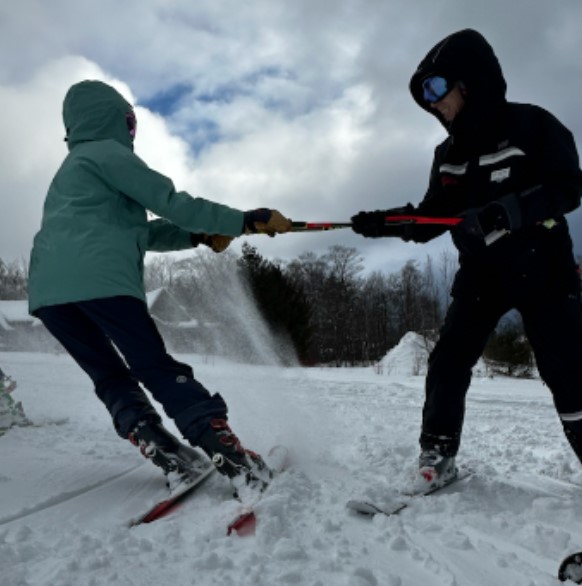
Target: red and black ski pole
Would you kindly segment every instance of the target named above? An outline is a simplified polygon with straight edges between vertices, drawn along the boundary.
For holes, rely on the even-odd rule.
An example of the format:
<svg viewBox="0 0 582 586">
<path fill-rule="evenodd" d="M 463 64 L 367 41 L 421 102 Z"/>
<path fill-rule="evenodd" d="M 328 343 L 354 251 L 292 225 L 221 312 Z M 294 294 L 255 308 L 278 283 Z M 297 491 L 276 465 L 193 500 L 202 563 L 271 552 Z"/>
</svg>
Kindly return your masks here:
<svg viewBox="0 0 582 586">
<path fill-rule="evenodd" d="M 461 222 L 463 218 L 453 217 L 442 217 L 444 218 L 409 215 L 399 215 L 397 216 L 386 216 L 384 221 L 388 224 L 407 224 L 411 223 L 418 224 L 440 224 L 453 226 Z M 291 231 L 295 232 L 306 231 L 322 231 L 348 228 L 352 227 L 352 222 L 317 222 L 293 221 Z"/>
<path fill-rule="evenodd" d="M 397 215 L 393 216 L 385 216 L 385 222 L 391 224 L 393 223 L 398 224 L 422 224 L 443 225 L 454 226 L 463 221 L 463 218 L 457 217 L 436 217 L 412 215 Z"/>
<path fill-rule="evenodd" d="M 462 222 L 465 218 L 457 217 L 440 217 L 413 215 L 395 215 L 393 216 L 386 216 L 384 219 L 386 224 L 412 224 L 435 225 L 441 225 L 453 227 Z M 352 226 L 351 222 L 315 222 L 293 221 L 291 231 L 293 232 L 316 231 L 322 231 L 347 228 Z M 485 236 L 485 244 L 488 246 L 509 232 L 508 230 L 495 230 Z"/>
<path fill-rule="evenodd" d="M 385 216 L 385 223 L 406 224 L 442 225 L 450 226 L 452 227 L 457 225 L 462 222 L 465 218 L 457 217 L 434 217 L 410 215 L 400 215 L 396 216 Z M 484 242 L 487 247 L 509 232 L 509 230 L 503 229 L 495 230 L 485 235 Z"/>
<path fill-rule="evenodd" d="M 313 222 L 297 221 L 293 221 L 291 230 L 292 232 L 315 231 L 322 231 L 346 228 L 351 228 L 352 225 L 351 222 Z"/>
</svg>

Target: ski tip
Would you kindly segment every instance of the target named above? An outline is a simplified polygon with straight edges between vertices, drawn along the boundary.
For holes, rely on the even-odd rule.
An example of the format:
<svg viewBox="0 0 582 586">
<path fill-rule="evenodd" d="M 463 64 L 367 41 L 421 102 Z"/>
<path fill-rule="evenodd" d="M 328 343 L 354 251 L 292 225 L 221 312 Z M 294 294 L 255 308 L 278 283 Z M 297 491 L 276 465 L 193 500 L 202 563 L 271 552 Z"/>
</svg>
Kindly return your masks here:
<svg viewBox="0 0 582 586">
<path fill-rule="evenodd" d="M 240 537 L 254 535 L 256 528 L 256 516 L 252 510 L 241 515 L 231 523 L 229 525 L 227 531 L 227 536 L 236 533 Z"/>
<path fill-rule="evenodd" d="M 346 507 L 347 509 L 361 515 L 367 515 L 372 516 L 377 514 L 382 511 L 375 505 L 366 501 L 352 499 L 346 502 Z"/>
</svg>

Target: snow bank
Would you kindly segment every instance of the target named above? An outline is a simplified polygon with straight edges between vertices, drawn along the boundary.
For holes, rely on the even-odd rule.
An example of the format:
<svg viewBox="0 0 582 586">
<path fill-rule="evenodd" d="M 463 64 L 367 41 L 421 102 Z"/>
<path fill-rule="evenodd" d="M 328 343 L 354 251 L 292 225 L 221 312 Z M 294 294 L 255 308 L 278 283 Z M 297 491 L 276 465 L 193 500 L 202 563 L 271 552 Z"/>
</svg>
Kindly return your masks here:
<svg viewBox="0 0 582 586">
<path fill-rule="evenodd" d="M 408 332 L 401 339 L 397 346 L 391 349 L 376 365 L 375 369 L 378 374 L 409 376 L 424 376 L 427 372 L 427 367 L 428 357 L 431 351 L 434 346 L 434 342 L 415 332 Z M 473 370 L 474 376 L 487 376 L 487 366 L 481 358 Z"/>
</svg>

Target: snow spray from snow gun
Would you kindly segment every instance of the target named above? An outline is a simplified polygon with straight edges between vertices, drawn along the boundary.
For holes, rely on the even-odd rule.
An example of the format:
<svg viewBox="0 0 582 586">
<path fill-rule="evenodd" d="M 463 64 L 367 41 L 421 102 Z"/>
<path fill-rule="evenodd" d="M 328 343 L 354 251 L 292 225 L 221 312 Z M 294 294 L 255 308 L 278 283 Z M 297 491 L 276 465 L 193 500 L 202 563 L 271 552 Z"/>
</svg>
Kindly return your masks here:
<svg viewBox="0 0 582 586">
<path fill-rule="evenodd" d="M 435 217 L 412 215 L 398 215 L 396 216 L 386 216 L 384 220 L 386 224 L 417 224 L 455 226 L 462 222 L 464 218 L 454 217 Z M 349 222 L 313 222 L 293 221 L 291 230 L 292 232 L 323 231 L 348 228 L 353 225 Z M 485 237 L 485 244 L 490 245 L 509 232 L 507 229 L 493 231 Z"/>
</svg>

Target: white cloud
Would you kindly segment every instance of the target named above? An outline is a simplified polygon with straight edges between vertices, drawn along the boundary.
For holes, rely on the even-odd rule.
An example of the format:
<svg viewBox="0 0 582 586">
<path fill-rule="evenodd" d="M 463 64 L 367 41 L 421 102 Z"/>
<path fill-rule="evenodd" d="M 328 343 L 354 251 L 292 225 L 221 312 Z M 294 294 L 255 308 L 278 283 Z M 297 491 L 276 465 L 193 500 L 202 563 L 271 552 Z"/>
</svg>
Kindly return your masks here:
<svg viewBox="0 0 582 586">
<path fill-rule="evenodd" d="M 63 98 L 69 86 L 83 79 L 100 79 L 112 84 L 130 100 L 131 96 L 126 84 L 110 78 L 95 64 L 81 57 L 67 57 L 47 63 L 30 78 L 9 86 L 0 85 L 0 110 L 2 114 L 2 143 L 0 161 L 0 187 L 3 199 L 2 212 L 0 219 L 0 249 L 3 260 L 27 259 L 34 234 L 40 225 L 43 201 L 51 179 L 67 152 L 61 114 Z"/>
<path fill-rule="evenodd" d="M 0 177 L 4 208 L 0 217 L 0 257 L 7 259 L 27 256 L 50 179 L 66 153 L 61 118 L 61 102 L 69 86 L 82 78 L 97 78 L 111 83 L 136 105 L 139 122 L 136 152 L 152 167 L 170 176 L 179 188 L 244 209 L 260 205 L 276 207 L 298 220 L 345 220 L 361 209 L 379 209 L 419 201 L 424 195 L 434 146 L 444 137 L 442 128 L 411 101 L 406 84 L 425 51 L 447 34 L 467 25 L 481 30 L 491 41 L 502 62 L 512 98 L 538 103 L 557 114 L 582 144 L 582 126 L 579 120 L 580 38 L 576 26 L 582 11 L 579 0 L 532 4 L 527 0 L 470 5 L 461 0 L 380 2 L 376 0 L 298 0 L 290 4 L 259 0 L 242 4 L 237 0 L 168 0 L 85 3 L 72 0 L 24 0 L 17 5 L 0 7 L 0 113 L 3 135 Z M 384 241 L 368 241 L 344 230 L 332 233 L 286 236 L 274 239 L 255 238 L 264 254 L 289 257 L 310 248 L 322 250 L 338 242 L 370 253 L 370 267 L 384 253 L 399 258 L 426 248 Z M 189 87 L 178 107 L 164 118 L 144 107 L 153 97 L 178 86 Z M 199 146 L 209 128 L 213 141 Z M 571 216 L 580 224 L 579 212 Z"/>
<path fill-rule="evenodd" d="M 173 180 L 177 189 L 186 189 L 190 183 L 189 177 L 193 166 L 188 144 L 183 138 L 172 134 L 169 130 L 166 122 L 161 116 L 137 105 L 135 111 L 138 122 L 136 139 L 134 145 L 134 152 L 152 168 L 169 177 Z"/>
<path fill-rule="evenodd" d="M 255 101 L 245 98 L 228 105 L 214 116 L 228 138 L 201 153 L 191 177 L 194 191 L 223 198 L 231 205 L 244 209 L 260 206 L 282 206 L 290 213 L 298 213 L 307 200 L 313 206 L 313 198 L 329 202 L 349 175 L 355 160 L 361 155 L 369 135 L 367 121 L 373 110 L 366 88 L 348 88 L 347 93 L 325 109 L 313 110 L 305 115 L 290 119 L 275 111 L 267 110 Z"/>
</svg>

